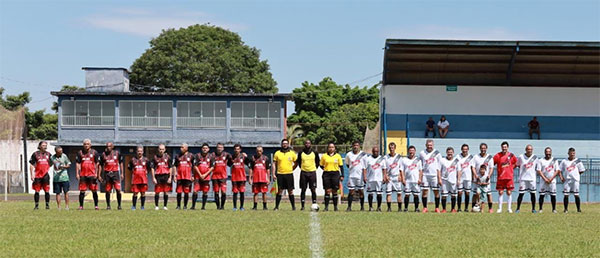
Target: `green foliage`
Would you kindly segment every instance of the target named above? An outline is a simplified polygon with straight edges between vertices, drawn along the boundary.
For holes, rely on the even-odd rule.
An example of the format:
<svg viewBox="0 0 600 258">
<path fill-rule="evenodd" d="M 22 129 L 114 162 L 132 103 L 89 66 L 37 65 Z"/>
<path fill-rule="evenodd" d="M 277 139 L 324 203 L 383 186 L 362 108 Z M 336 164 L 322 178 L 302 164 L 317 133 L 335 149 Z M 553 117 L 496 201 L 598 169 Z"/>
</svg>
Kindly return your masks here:
<svg viewBox="0 0 600 258">
<path fill-rule="evenodd" d="M 5 108 L 9 110 L 13 111 L 22 106 L 24 106 L 31 101 L 30 93 L 28 92 L 23 92 L 22 94 L 16 95 L 8 95 L 4 96 L 3 94 L 5 89 L 4 88 L 0 88 L 0 104 Z"/>
<path fill-rule="evenodd" d="M 295 106 L 295 113 L 288 118 L 288 125 L 300 125 L 304 136 L 294 139 L 294 144 L 301 144 L 305 139 L 309 139 L 315 144 L 326 144 L 331 141 L 340 144 L 350 144 L 355 140 L 363 140 L 366 127 L 373 128 L 378 120 L 378 107 L 379 91 L 376 85 L 369 87 L 352 87 L 348 85 L 340 85 L 328 77 L 317 84 L 304 82 L 301 87 L 293 90 L 293 95 Z"/>
<path fill-rule="evenodd" d="M 207 92 L 230 93 L 274 93 L 278 91 L 275 81 L 269 71 L 269 66 L 266 60 L 260 61 L 260 52 L 257 48 L 246 46 L 238 34 L 216 26 L 206 25 L 193 25 L 186 28 L 165 30 L 157 37 L 150 41 L 151 46 L 132 64 L 130 77 L 133 90 L 148 91 L 153 89 L 146 87 L 139 87 L 134 84 L 156 86 L 161 90 L 180 92 Z"/>
<path fill-rule="evenodd" d="M 28 111 L 27 107 L 25 107 L 25 120 L 27 131 L 27 138 L 35 140 L 37 139 L 50 140 L 57 139 L 57 123 L 58 118 L 57 114 L 46 114 L 44 109 L 33 112 Z M 3 96 L 4 89 L 0 87 L 0 104 L 5 108 L 9 110 L 15 110 L 20 107 L 23 107 L 31 101 L 31 98 L 28 92 L 24 92 L 18 95 L 9 95 Z M 67 86 L 71 88 L 75 86 Z"/>
</svg>

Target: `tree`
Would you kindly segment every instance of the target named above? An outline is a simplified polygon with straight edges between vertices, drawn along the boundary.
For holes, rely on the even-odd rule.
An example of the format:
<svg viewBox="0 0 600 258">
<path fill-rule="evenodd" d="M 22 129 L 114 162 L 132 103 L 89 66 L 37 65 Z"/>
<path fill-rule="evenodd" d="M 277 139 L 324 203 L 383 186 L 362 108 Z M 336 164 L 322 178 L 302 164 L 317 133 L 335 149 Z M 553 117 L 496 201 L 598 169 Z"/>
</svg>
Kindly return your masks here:
<svg viewBox="0 0 600 258">
<path fill-rule="evenodd" d="M 256 48 L 247 46 L 238 34 L 216 26 L 208 25 L 193 25 L 186 28 L 163 30 L 159 36 L 150 41 L 150 47 L 132 64 L 130 77 L 133 90 L 142 91 L 153 90 L 151 86 L 156 86 L 160 90 L 164 91 L 187 92 L 248 93 L 276 93 L 278 90 L 270 72 L 268 62 L 260 60 L 260 51 Z"/>
<path fill-rule="evenodd" d="M 19 107 L 24 106 L 31 101 L 30 93 L 28 92 L 24 92 L 18 95 L 6 95 L 6 97 L 3 96 L 4 91 L 5 89 L 0 87 L 0 104 L 5 108 L 12 111 L 16 110 Z"/>
<path fill-rule="evenodd" d="M 294 89 L 292 94 L 295 105 L 295 113 L 288 118 L 288 126 L 297 125 L 301 126 L 302 136 L 295 139 L 293 144 L 301 144 L 305 139 L 309 139 L 316 144 L 326 144 L 331 141 L 340 144 L 350 144 L 355 140 L 363 140 L 366 127 L 373 128 L 378 120 L 379 106 L 378 107 L 379 91 L 376 85 L 369 87 L 354 87 L 338 84 L 327 77 L 317 84 L 304 82 L 300 88 Z"/>
<path fill-rule="evenodd" d="M 4 89 L 0 87 L 0 104 L 5 108 L 12 111 L 20 107 L 25 107 L 25 122 L 27 130 L 27 138 L 34 140 L 38 139 L 49 140 L 57 139 L 57 123 L 58 118 L 56 114 L 45 114 L 45 109 L 40 110 L 33 112 L 29 112 L 26 106 L 31 100 L 29 92 L 24 92 L 18 95 L 9 95 L 3 96 Z"/>
</svg>

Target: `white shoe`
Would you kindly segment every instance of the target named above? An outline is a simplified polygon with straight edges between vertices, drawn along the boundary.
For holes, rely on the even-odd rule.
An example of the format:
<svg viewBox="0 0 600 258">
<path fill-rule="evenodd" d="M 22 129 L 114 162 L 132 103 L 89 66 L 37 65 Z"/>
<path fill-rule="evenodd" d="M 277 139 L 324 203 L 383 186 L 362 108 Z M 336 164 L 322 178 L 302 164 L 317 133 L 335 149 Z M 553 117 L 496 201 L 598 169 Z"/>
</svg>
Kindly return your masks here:
<svg viewBox="0 0 600 258">
<path fill-rule="evenodd" d="M 497 209 L 497 212 L 495 213 L 502 213 L 502 209 Z"/>
<path fill-rule="evenodd" d="M 508 209 L 508 211 L 507 209 L 508 213 L 513 213 L 512 209 Z"/>
<path fill-rule="evenodd" d="M 155 207 L 155 210 L 159 210 L 159 207 Z"/>
<path fill-rule="evenodd" d="M 165 206 L 164 208 L 163 206 L 163 210 L 167 210 L 169 209 Z"/>
<path fill-rule="evenodd" d="M 543 210 L 539 210 L 538 213 L 543 213 Z"/>
</svg>

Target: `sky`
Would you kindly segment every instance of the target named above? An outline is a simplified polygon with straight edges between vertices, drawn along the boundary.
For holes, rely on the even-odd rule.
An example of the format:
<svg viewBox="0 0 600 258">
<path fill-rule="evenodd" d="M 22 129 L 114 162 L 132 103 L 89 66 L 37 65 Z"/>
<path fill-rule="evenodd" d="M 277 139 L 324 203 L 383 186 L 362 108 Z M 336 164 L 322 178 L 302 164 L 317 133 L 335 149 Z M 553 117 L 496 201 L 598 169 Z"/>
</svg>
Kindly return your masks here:
<svg viewBox="0 0 600 258">
<path fill-rule="evenodd" d="M 5 94 L 17 94 L 29 90 L 33 101 L 28 105 L 31 110 L 47 109 L 48 113 L 55 98 L 48 92 L 60 89 L 62 85 L 85 85 L 84 72 L 80 69 L 85 66 L 128 67 L 149 47 L 149 39 L 158 36 L 163 29 L 186 27 L 190 25 L 208 23 L 226 28 L 240 34 L 245 43 L 261 50 L 261 59 L 268 61 L 280 92 L 288 93 L 306 81 L 316 83 L 329 76 L 339 83 L 364 86 L 376 84 L 381 78 L 383 63 L 383 49 L 386 39 L 452 39 L 590 41 L 600 41 L 600 0 L 540 1 L 497 1 L 487 0 L 465 1 L 227 1 L 55 1 L 0 0 L 0 87 L 5 88 Z"/>
</svg>

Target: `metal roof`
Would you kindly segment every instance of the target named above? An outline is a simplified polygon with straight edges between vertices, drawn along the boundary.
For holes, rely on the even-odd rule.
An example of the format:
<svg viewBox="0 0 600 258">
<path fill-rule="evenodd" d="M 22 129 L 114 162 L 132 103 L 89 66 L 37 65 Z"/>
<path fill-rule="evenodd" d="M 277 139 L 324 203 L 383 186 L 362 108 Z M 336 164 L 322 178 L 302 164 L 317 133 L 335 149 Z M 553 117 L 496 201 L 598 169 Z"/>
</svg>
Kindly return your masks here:
<svg viewBox="0 0 600 258">
<path fill-rule="evenodd" d="M 384 84 L 411 85 L 467 85 L 490 86 L 541 86 L 574 87 L 600 87 L 600 42 L 526 41 L 482 41 L 460 40 L 423 40 L 387 39 L 385 48 L 383 80 Z"/>
<path fill-rule="evenodd" d="M 195 92 L 191 93 L 175 92 L 100 92 L 78 91 L 52 91 L 50 95 L 59 96 L 162 96 L 183 97 L 187 96 L 210 97 L 282 97 L 286 99 L 286 100 L 290 100 L 292 96 L 290 93 L 277 93 L 273 94 L 265 93 L 207 93 Z"/>
</svg>

